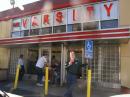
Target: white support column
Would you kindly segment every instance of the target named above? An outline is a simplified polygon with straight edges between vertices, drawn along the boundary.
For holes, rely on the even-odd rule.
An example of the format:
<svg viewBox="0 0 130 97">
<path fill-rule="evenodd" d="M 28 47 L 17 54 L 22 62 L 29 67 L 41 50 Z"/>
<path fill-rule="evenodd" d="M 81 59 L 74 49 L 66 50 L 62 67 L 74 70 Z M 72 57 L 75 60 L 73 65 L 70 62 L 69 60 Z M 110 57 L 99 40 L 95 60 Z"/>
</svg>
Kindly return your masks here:
<svg viewBox="0 0 130 97">
<path fill-rule="evenodd" d="M 64 44 L 63 42 L 61 45 L 61 82 L 60 83 L 62 86 L 65 81 L 65 64 L 67 59 L 67 55 L 66 52 L 67 54 L 66 48 Z"/>
</svg>

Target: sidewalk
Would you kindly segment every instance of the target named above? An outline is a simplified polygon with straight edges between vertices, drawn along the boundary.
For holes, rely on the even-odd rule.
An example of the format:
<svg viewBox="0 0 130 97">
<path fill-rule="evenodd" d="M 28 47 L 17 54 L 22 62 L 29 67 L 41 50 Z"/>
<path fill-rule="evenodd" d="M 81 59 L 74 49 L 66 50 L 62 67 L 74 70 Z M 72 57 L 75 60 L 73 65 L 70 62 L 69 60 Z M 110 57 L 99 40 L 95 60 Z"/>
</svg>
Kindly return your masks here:
<svg viewBox="0 0 130 97">
<path fill-rule="evenodd" d="M 44 93 L 44 87 L 39 87 L 35 85 L 37 84 L 33 81 L 21 81 L 18 85 L 18 89 L 13 92 L 13 93 L 21 95 L 25 97 L 44 97 L 43 95 Z M 108 97 L 116 95 L 121 94 L 119 89 L 115 89 L 101 88 L 92 88 L 91 91 L 92 96 L 90 97 Z M 49 97 L 63 97 L 65 90 L 66 92 L 66 87 L 64 87 L 58 86 L 60 87 L 49 86 L 49 91 L 48 96 L 45 97 Z M 86 90 L 79 89 L 75 89 L 73 93 L 74 95 L 74 97 L 86 97 Z M 6 84 L 5 87 L 7 88 L 11 88 L 13 85 L 13 83 L 8 83 L 10 84 Z M 33 96 L 30 95 L 34 94 L 33 95 Z"/>
</svg>

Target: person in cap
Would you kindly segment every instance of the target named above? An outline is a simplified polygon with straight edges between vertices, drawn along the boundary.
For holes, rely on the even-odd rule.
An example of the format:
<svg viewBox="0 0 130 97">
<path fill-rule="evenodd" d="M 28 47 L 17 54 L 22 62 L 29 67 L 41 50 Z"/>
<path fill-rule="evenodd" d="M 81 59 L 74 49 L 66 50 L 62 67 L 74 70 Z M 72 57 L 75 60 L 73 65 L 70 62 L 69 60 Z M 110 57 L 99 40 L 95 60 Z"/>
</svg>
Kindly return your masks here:
<svg viewBox="0 0 130 97">
<path fill-rule="evenodd" d="M 43 86 L 42 77 L 43 79 L 43 69 L 47 63 L 47 55 L 45 54 L 43 54 L 43 56 L 39 58 L 36 64 L 36 68 L 37 78 L 37 84 L 35 85 L 39 86 Z"/>
</svg>

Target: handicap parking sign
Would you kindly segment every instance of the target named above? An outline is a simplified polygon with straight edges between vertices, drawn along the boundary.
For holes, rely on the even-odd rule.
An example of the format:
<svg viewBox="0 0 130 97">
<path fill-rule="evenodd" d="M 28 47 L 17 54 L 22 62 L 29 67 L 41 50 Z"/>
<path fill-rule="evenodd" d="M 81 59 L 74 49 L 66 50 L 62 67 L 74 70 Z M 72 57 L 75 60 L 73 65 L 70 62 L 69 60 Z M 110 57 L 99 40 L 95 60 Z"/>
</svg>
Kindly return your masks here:
<svg viewBox="0 0 130 97">
<path fill-rule="evenodd" d="M 93 41 L 91 40 L 86 40 L 85 43 L 85 57 L 91 59 L 93 58 Z"/>
</svg>

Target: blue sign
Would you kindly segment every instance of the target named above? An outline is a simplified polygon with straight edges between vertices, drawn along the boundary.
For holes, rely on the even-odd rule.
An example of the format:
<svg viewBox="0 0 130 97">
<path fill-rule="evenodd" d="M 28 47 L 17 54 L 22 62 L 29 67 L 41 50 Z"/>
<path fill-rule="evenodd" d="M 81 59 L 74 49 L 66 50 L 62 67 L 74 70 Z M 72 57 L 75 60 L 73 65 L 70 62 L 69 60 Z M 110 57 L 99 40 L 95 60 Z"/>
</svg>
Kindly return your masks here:
<svg viewBox="0 0 130 97">
<path fill-rule="evenodd" d="M 89 59 L 92 59 L 93 57 L 93 41 L 91 40 L 86 40 L 85 43 L 85 57 Z"/>
</svg>

